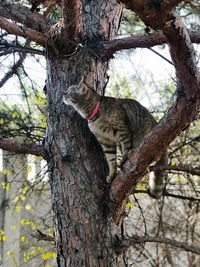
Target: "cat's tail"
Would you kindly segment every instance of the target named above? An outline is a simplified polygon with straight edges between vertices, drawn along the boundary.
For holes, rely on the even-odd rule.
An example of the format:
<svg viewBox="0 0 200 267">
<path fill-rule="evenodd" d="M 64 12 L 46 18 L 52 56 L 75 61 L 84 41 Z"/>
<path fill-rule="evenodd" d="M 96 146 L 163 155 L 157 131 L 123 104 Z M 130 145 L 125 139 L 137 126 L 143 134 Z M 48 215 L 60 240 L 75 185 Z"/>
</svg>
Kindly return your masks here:
<svg viewBox="0 0 200 267">
<path fill-rule="evenodd" d="M 149 192 L 150 196 L 156 199 L 158 199 L 163 195 L 164 183 L 164 172 L 160 170 L 157 170 L 150 173 L 149 182 Z M 167 152 L 164 152 L 159 160 L 157 161 L 155 166 L 159 166 L 166 165 L 168 161 Z"/>
</svg>

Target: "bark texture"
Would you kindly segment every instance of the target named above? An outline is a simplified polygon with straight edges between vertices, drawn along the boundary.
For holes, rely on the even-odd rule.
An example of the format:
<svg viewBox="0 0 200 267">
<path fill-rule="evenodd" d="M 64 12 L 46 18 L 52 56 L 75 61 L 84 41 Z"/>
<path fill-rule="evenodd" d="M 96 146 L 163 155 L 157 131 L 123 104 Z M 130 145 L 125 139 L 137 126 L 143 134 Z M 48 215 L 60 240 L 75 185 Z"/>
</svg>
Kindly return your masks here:
<svg viewBox="0 0 200 267">
<path fill-rule="evenodd" d="M 82 49 L 78 53 L 68 59 L 64 59 L 62 55 L 56 58 L 49 56 L 47 63 L 47 105 L 48 115 L 47 120 L 46 149 L 49 166 L 52 195 L 53 209 L 55 213 L 55 221 L 57 248 L 59 253 L 58 262 L 58 266 L 62 267 L 71 266 L 101 267 L 112 266 L 125 266 L 122 255 L 116 253 L 114 248 L 116 228 L 108 211 L 106 200 L 104 196 L 105 186 L 105 179 L 107 170 L 103 153 L 100 146 L 97 142 L 95 137 L 90 133 L 86 121 L 75 112 L 72 107 L 66 107 L 62 100 L 63 93 L 70 85 L 79 83 L 80 79 L 84 76 L 87 83 L 92 87 L 102 93 L 107 82 L 107 73 L 108 63 L 102 63 L 94 57 L 92 52 Z M 91 39 L 98 35 L 99 38 L 108 40 L 114 37 L 117 31 L 122 8 L 120 5 L 116 5 L 115 1 L 110 2 L 106 1 L 93 1 L 89 5 L 82 8 L 83 12 L 83 18 L 87 31 L 87 38 Z"/>
</svg>

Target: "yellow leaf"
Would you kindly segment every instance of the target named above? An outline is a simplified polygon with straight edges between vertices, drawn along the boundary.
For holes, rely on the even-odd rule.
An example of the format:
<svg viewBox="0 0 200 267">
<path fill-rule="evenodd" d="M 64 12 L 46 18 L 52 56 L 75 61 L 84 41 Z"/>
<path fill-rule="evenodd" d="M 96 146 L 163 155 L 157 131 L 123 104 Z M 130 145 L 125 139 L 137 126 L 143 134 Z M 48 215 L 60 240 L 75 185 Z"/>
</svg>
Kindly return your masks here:
<svg viewBox="0 0 200 267">
<path fill-rule="evenodd" d="M 22 195 L 21 194 L 20 198 L 22 201 L 26 200 L 26 197 Z"/>
<path fill-rule="evenodd" d="M 6 190 L 10 190 L 11 186 L 12 185 L 8 182 L 2 182 L 2 188 Z"/>
<path fill-rule="evenodd" d="M 23 257 L 24 255 L 24 262 L 26 263 L 30 260 L 29 253 L 25 251 Z"/>
<path fill-rule="evenodd" d="M 32 208 L 32 206 L 28 204 L 27 204 L 25 208 L 27 209 L 25 210 L 31 210 Z"/>
<path fill-rule="evenodd" d="M 7 250 L 7 255 L 10 256 L 14 256 L 14 254 L 13 250 L 9 250 L 8 252 Z"/>
<path fill-rule="evenodd" d="M 42 259 L 46 260 L 52 257 L 55 258 L 57 257 L 55 256 L 57 256 L 55 252 L 49 252 L 51 251 L 47 252 L 46 252 L 41 255 Z"/>
<path fill-rule="evenodd" d="M 5 231 L 1 230 L 0 231 L 0 241 L 6 241 L 7 239 L 7 235 L 6 237 Z"/>
<path fill-rule="evenodd" d="M 15 207 L 15 211 L 18 212 L 22 209 L 22 206 L 21 205 L 18 205 Z"/>
<path fill-rule="evenodd" d="M 2 169 L 4 170 L 0 170 L 0 174 L 1 173 L 5 175 L 10 175 L 11 173 L 11 171 L 7 169 Z"/>
<path fill-rule="evenodd" d="M 23 235 L 21 235 L 21 242 L 25 242 L 27 239 L 25 234 Z"/>
<path fill-rule="evenodd" d="M 135 206 L 135 203 L 129 202 L 126 204 L 126 208 L 127 207 L 131 208 Z"/>
</svg>

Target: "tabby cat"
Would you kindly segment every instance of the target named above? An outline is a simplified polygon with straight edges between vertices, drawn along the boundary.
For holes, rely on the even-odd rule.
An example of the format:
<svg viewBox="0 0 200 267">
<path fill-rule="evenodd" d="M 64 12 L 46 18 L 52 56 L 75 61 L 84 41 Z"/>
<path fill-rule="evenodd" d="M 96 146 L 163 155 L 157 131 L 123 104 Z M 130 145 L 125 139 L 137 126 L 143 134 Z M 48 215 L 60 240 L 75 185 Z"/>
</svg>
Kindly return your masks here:
<svg viewBox="0 0 200 267">
<path fill-rule="evenodd" d="M 101 96 L 93 90 L 89 88 L 83 81 L 78 85 L 72 85 L 64 94 L 63 99 L 65 104 L 73 106 L 82 116 L 88 120 L 90 130 L 94 133 L 101 145 L 106 156 L 109 168 L 109 175 L 107 178 L 107 182 L 111 182 L 115 176 L 117 171 L 117 167 L 121 167 L 127 158 L 127 154 L 131 149 L 135 148 L 140 144 L 144 137 L 156 124 L 155 120 L 148 110 L 135 100 L 131 99 L 117 99 L 117 98 Z M 161 171 L 151 172 L 149 183 L 149 192 L 152 197 L 157 198 L 161 197 L 163 189 L 163 180 Z M 165 163 L 165 156 L 164 153 L 159 162 L 159 164 Z"/>
</svg>

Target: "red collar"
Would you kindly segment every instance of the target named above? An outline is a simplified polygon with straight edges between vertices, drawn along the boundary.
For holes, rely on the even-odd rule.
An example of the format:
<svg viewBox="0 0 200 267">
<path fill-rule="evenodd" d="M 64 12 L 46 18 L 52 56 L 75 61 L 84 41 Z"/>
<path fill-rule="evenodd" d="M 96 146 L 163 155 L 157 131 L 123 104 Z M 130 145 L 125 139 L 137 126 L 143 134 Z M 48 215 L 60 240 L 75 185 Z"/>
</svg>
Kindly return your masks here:
<svg viewBox="0 0 200 267">
<path fill-rule="evenodd" d="M 87 116 L 87 120 L 91 120 L 96 116 L 100 109 L 100 101 L 98 101 L 95 106 L 91 113 L 92 114 L 90 114 Z"/>
</svg>

